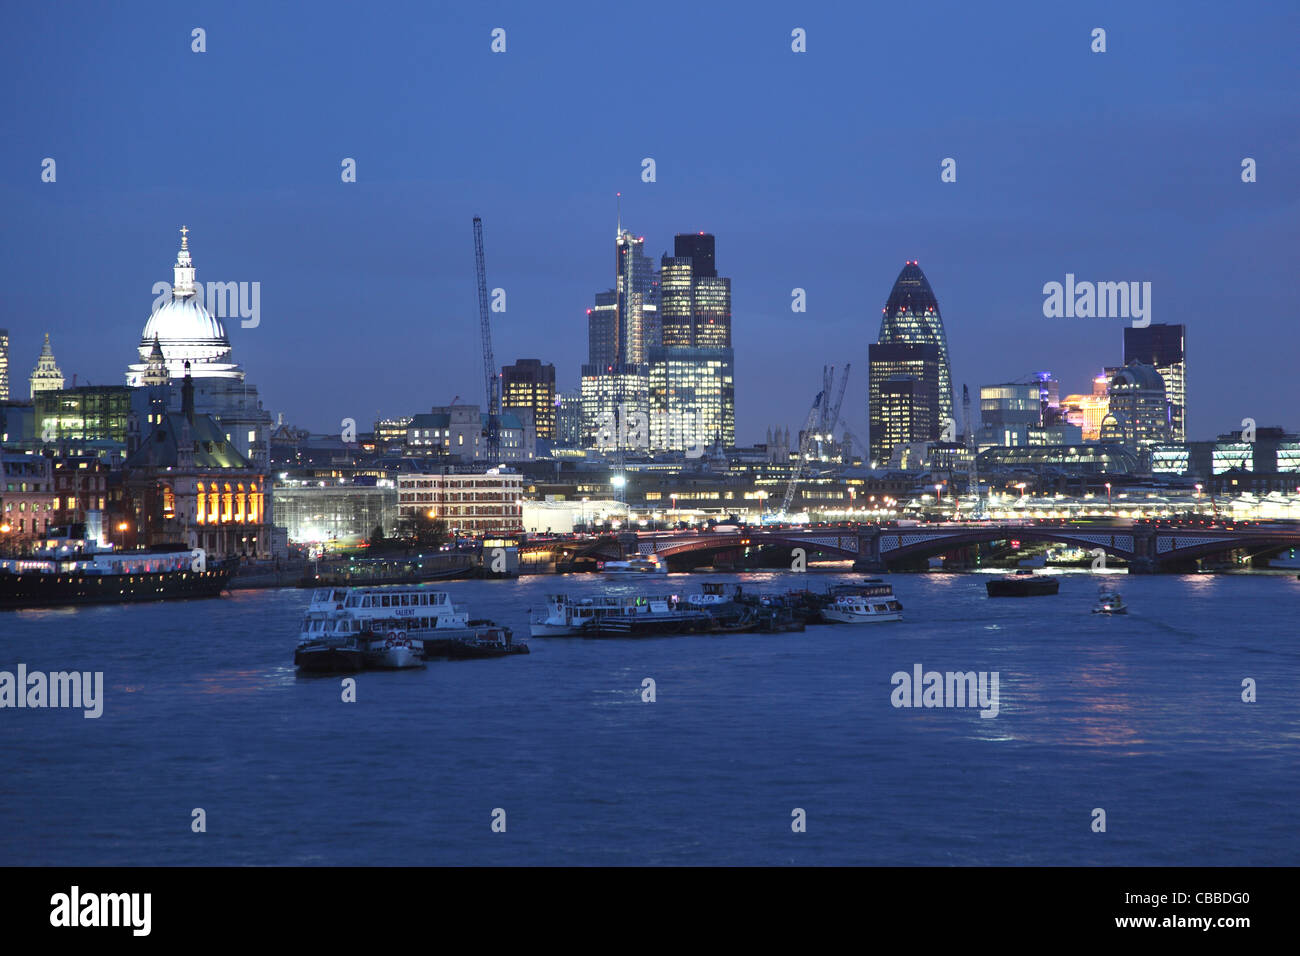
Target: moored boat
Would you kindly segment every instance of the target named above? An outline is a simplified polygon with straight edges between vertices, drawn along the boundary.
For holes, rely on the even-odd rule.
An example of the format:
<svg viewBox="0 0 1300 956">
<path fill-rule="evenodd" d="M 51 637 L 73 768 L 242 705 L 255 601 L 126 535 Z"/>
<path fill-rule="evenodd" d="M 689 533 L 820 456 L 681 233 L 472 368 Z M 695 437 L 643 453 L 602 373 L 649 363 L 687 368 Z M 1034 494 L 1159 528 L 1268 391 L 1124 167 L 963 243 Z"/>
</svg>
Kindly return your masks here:
<svg viewBox="0 0 1300 956">
<path fill-rule="evenodd" d="M 545 610 L 535 615 L 530 623 L 530 633 L 534 637 L 582 636 L 587 637 L 616 636 L 641 636 L 707 632 L 713 627 L 714 617 L 706 611 L 692 606 L 678 595 L 664 596 L 607 596 L 575 599 L 564 595 L 554 595 L 548 598 Z"/>
<path fill-rule="evenodd" d="M 1019 597 L 1053 595 L 1059 593 L 1059 582 L 1055 577 L 1035 574 L 1030 568 L 1017 569 L 1015 574 L 986 581 L 987 596 L 992 597 Z"/>
<path fill-rule="evenodd" d="M 902 605 L 894 595 L 892 586 L 880 579 L 867 579 L 860 585 L 835 585 L 828 591 L 829 601 L 821 610 L 822 618 L 827 622 L 857 624 L 893 622 L 902 620 Z"/>
<path fill-rule="evenodd" d="M 481 629 L 473 637 L 454 640 L 448 646 L 445 652 L 448 659 L 476 659 L 502 657 L 530 653 L 527 643 L 513 640 L 512 632 L 509 628 L 499 627 Z"/>
<path fill-rule="evenodd" d="M 419 666 L 419 660 L 444 653 L 447 646 L 458 640 L 473 639 L 482 628 L 492 626 L 491 621 L 471 621 L 467 608 L 453 603 L 448 593 L 431 589 L 428 585 L 410 585 L 317 588 L 304 615 L 299 646 L 325 638 L 336 641 L 349 638 L 355 641 L 366 667 L 400 669 Z"/>
<path fill-rule="evenodd" d="M 204 551 L 179 545 L 158 545 L 144 550 L 118 551 L 94 532 L 87 534 L 83 525 L 52 529 L 48 537 L 41 539 L 31 556 L 0 558 L 0 609 L 20 609 L 89 604 L 126 603 L 218 596 L 225 590 L 239 559 L 210 562 Z"/>
</svg>

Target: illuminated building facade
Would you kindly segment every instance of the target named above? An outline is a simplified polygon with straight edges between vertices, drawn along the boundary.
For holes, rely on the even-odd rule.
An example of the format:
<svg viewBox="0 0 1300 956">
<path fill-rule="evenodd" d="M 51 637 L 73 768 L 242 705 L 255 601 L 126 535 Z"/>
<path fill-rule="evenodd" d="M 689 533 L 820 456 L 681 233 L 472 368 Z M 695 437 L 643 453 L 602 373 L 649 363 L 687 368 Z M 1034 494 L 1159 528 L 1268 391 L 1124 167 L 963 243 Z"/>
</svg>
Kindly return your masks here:
<svg viewBox="0 0 1300 956">
<path fill-rule="evenodd" d="M 895 375 L 876 385 L 878 424 L 873 423 L 870 440 L 872 447 L 871 458 L 876 463 L 889 461 L 896 447 L 933 440 L 932 427 L 935 412 L 932 403 L 934 391 L 930 384 L 912 376 Z"/>
<path fill-rule="evenodd" d="M 934 345 L 938 350 L 939 376 L 936 416 L 938 421 L 955 418 L 949 356 L 945 329 L 937 300 L 925 275 L 915 260 L 907 262 L 899 274 L 884 308 L 878 339 L 879 344 L 897 344 L 901 343 Z"/>
<path fill-rule="evenodd" d="M 934 343 L 884 342 L 869 345 L 868 421 L 869 425 L 869 459 L 882 464 L 890 459 L 893 448 L 900 443 L 937 440 L 941 437 L 940 406 L 940 351 Z M 899 424 L 904 411 L 898 405 L 910 393 L 914 398 L 907 400 L 906 429 Z M 898 384 L 902 378 L 916 382 L 908 393 Z M 886 402 L 883 387 L 890 385 L 890 401 Z M 922 413 L 928 417 L 921 419 L 916 417 Z"/>
<path fill-rule="evenodd" d="M 729 448 L 735 444 L 733 351 L 729 348 L 663 348 L 651 349 L 649 388 L 650 430 L 649 442 L 651 450 L 695 452 L 715 443 Z"/>
<path fill-rule="evenodd" d="M 131 389 L 125 386 L 80 386 L 75 388 L 43 391 L 34 396 L 36 431 L 43 441 L 58 443 L 66 441 L 79 442 L 115 442 L 125 445 L 127 441 L 128 421 L 131 411 Z"/>
<path fill-rule="evenodd" d="M 650 378 L 649 389 L 650 448 L 656 451 L 693 453 L 706 445 L 735 446 L 734 354 L 731 337 L 731 280 L 716 273 L 715 236 L 702 232 L 674 236 L 674 255 L 661 258 L 660 283 L 660 311 L 663 347 L 649 349 Z"/>
<path fill-rule="evenodd" d="M 1124 364 L 1137 363 L 1153 366 L 1159 373 L 1164 381 L 1169 409 L 1171 439 L 1179 442 L 1186 440 L 1186 373 L 1185 326 L 1181 324 L 1151 324 L 1145 327 L 1124 327 Z"/>
<path fill-rule="evenodd" d="M 10 400 L 9 387 L 9 334 L 7 329 L 0 328 L 0 402 L 6 402 Z"/>
<path fill-rule="evenodd" d="M 1169 405 L 1163 378 L 1153 366 L 1132 362 L 1116 370 L 1108 385 L 1108 410 L 1101 427 L 1101 441 L 1118 443 L 1131 447 L 1170 441 Z"/>
<path fill-rule="evenodd" d="M 397 490 L 394 482 L 362 484 L 353 482 L 321 481 L 290 481 L 276 483 L 273 494 L 277 524 L 287 530 L 289 541 L 315 543 L 330 542 L 349 543 L 370 539 L 377 526 L 387 535 L 393 534 L 397 524 Z"/>
<path fill-rule="evenodd" d="M 1061 414 L 1065 421 L 1081 428 L 1084 442 L 1095 441 L 1100 439 L 1101 426 L 1109 407 L 1109 396 L 1108 392 L 1109 376 L 1103 374 L 1094 378 L 1092 394 L 1068 394 L 1061 402 Z"/>
<path fill-rule="evenodd" d="M 30 393 L 33 398 L 41 392 L 62 389 L 65 381 L 63 374 L 57 365 L 52 350 L 48 332 L 44 337 L 44 344 L 36 365 L 29 379 Z"/>
<path fill-rule="evenodd" d="M 125 487 L 134 519 L 136 540 L 145 545 L 187 543 L 218 559 L 229 556 L 268 557 L 271 552 L 271 528 L 267 514 L 266 471 L 252 466 L 227 437 L 220 423 L 209 415 L 195 414 L 193 381 L 187 374 L 182 383 L 182 412 L 167 412 L 125 464 Z"/>
<path fill-rule="evenodd" d="M 52 460 L 44 456 L 7 452 L 0 455 L 0 549 L 8 549 L 31 541 L 44 535 L 49 528 L 58 524 L 55 518 L 60 499 L 55 494 Z"/>
<path fill-rule="evenodd" d="M 522 528 L 522 475 L 493 469 L 483 473 L 461 475 L 456 473 L 399 475 L 397 481 L 399 520 L 409 521 L 420 515 L 427 515 L 445 522 L 449 530 L 477 533 L 492 531 L 512 531 Z"/>
<path fill-rule="evenodd" d="M 537 437 L 550 440 L 556 438 L 555 407 L 555 369 L 553 364 L 544 364 L 536 359 L 519 359 L 512 365 L 504 366 L 502 370 L 502 408 L 524 408 L 531 409 Z"/>
</svg>

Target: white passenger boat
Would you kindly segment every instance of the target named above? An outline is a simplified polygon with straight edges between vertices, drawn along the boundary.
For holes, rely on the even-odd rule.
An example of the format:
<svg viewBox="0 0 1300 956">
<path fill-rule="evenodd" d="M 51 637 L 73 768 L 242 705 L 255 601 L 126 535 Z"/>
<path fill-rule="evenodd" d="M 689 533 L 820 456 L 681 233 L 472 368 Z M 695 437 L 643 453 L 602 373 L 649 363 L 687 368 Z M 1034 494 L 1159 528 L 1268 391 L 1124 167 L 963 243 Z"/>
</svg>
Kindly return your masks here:
<svg viewBox="0 0 1300 956">
<path fill-rule="evenodd" d="M 821 610 L 822 619 L 830 622 L 856 624 L 891 622 L 902 620 L 902 605 L 895 597 L 891 585 L 879 579 L 869 579 L 860 585 L 840 585 L 832 587 L 829 592 L 830 600 Z"/>
<path fill-rule="evenodd" d="M 427 584 L 389 586 L 320 588 L 314 591 L 303 621 L 296 660 L 303 669 L 324 669 L 337 665 L 336 658 L 360 656 L 367 667 L 400 668 L 415 666 L 430 652 L 436 653 L 450 641 L 472 639 L 487 621 L 471 621 L 466 607 L 454 604 L 446 592 L 431 590 Z M 320 654 L 321 668 L 310 666 L 316 658 L 312 652 Z M 346 646 L 348 654 L 337 653 Z"/>
<path fill-rule="evenodd" d="M 573 598 L 563 595 L 554 595 L 548 598 L 545 610 L 534 616 L 529 626 L 532 637 L 584 636 L 641 636 L 704 632 L 711 629 L 715 618 L 707 612 L 692 606 L 678 595 L 662 596 L 609 596 Z"/>
</svg>

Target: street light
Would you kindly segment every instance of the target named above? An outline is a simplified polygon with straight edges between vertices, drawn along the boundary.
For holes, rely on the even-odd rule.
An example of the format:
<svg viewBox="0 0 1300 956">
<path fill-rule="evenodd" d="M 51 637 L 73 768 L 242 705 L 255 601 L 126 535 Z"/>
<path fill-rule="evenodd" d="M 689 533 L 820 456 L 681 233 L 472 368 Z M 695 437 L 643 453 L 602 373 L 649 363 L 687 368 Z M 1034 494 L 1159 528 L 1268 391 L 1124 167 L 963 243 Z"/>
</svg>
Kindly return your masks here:
<svg viewBox="0 0 1300 956">
<path fill-rule="evenodd" d="M 1111 490 L 1112 486 L 1110 482 L 1105 483 L 1105 487 L 1107 491 L 1108 501 L 1108 511 L 1111 506 Z"/>
</svg>

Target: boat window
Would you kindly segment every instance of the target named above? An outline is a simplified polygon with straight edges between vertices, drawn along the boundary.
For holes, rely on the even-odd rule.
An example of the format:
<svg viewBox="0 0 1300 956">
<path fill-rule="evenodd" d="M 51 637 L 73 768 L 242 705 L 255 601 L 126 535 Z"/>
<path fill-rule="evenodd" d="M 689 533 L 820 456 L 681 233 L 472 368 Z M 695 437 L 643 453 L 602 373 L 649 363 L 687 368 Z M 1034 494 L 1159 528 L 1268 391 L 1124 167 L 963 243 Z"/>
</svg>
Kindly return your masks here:
<svg viewBox="0 0 1300 956">
<path fill-rule="evenodd" d="M 382 607 L 390 607 L 390 595 L 382 595 Z"/>
<path fill-rule="evenodd" d="M 405 607 L 409 605 L 409 595 L 403 593 L 400 597 L 401 606 Z"/>
</svg>

